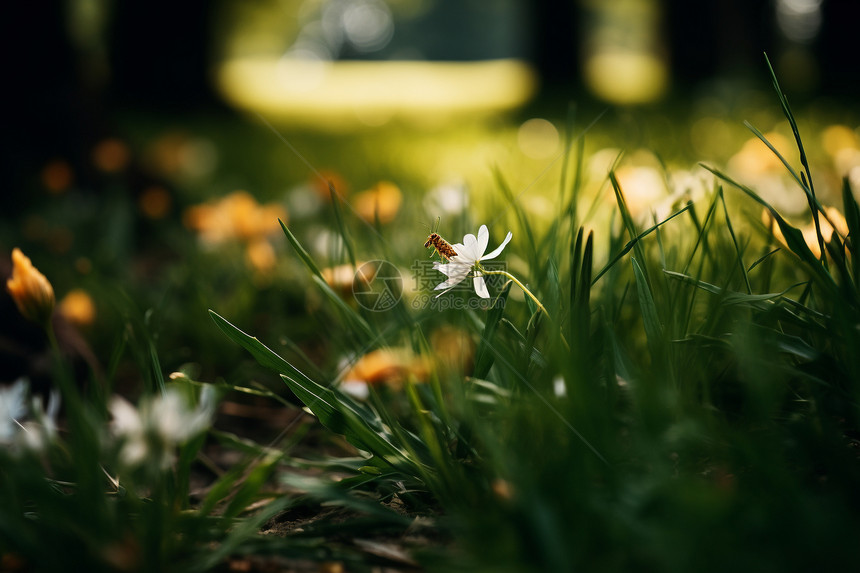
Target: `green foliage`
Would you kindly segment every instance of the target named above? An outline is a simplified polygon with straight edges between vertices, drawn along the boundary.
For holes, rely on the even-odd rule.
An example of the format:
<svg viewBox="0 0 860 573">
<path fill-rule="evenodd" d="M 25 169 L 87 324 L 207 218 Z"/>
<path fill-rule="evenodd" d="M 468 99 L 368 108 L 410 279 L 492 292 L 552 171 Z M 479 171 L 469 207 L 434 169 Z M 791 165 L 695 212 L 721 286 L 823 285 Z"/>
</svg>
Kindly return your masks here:
<svg viewBox="0 0 860 573">
<path fill-rule="evenodd" d="M 466 290 L 429 300 L 465 303 L 453 308 L 421 307 L 406 298 L 382 313 L 362 308 L 322 270 L 384 256 L 403 269 L 421 256 L 420 240 L 396 241 L 380 220 L 358 222 L 330 185 L 328 230 L 339 242 L 327 261 L 313 247 L 313 232 L 279 221 L 286 239 L 279 257 L 289 281 L 255 286 L 245 269 L 226 269 L 202 255 L 173 281 L 194 281 L 223 340 L 194 330 L 201 364 L 166 377 L 163 369 L 183 331 L 176 326 L 203 316 L 200 304 L 176 317 L 157 304 L 134 304 L 135 292 L 115 294 L 120 318 L 105 383 L 81 393 L 61 368 L 55 373 L 65 410 L 63 431 L 39 451 L 0 443 L 0 552 L 34 570 L 63 570 L 70 563 L 89 570 L 221 570 L 237 555 L 342 562 L 359 571 L 399 561 L 387 542 L 426 527 L 430 539 L 410 556 L 430 571 L 772 571 L 849 570 L 857 565 L 860 505 L 860 271 L 857 264 L 860 208 L 846 179 L 840 193 L 847 232 L 821 230 L 840 227 L 818 199 L 797 123 L 774 75 L 774 89 L 795 139 L 801 170 L 750 123 L 750 131 L 774 153 L 807 201 L 816 244 L 809 244 L 798 224 L 726 169 L 706 166 L 715 177 L 705 197 L 677 199 L 671 211 L 645 218 L 635 212 L 619 154 L 604 176 L 615 210 L 606 220 L 596 218 L 598 198 L 583 196 L 589 178 L 583 134 L 567 138 L 551 222 L 537 219 L 508 168 L 492 169 L 493 195 L 503 202 L 490 226 L 498 234 L 509 217 L 516 236 L 505 252 L 512 280 L 494 285 L 484 307 Z M 144 432 L 148 464 L 129 462 L 131 437 L 120 437 L 113 394 L 129 361 L 138 369 L 139 415 L 150 405 L 175 391 L 191 398 L 188 425 L 209 392 L 278 405 L 293 417 L 270 444 L 219 428 L 195 433 L 175 443 L 154 431 Z M 376 350 L 396 350 L 410 357 L 405 364 L 386 364 L 366 380 L 367 397 L 357 398 L 346 391 L 353 369 Z M 246 286 L 217 300 L 206 287 L 229 276 Z M 230 468 L 219 468 L 202 452 L 211 444 L 234 454 Z M 308 513 L 311 519 L 275 534 L 260 535 L 260 530 Z M 758 209 L 770 215 L 772 229 L 743 216 Z M 214 382 L 197 381 L 199 368 L 220 374 Z M 206 475 L 205 488 L 191 485 Z M 465 212 L 458 223 L 473 224 Z"/>
<path fill-rule="evenodd" d="M 860 425 L 858 414 L 858 295 L 853 238 L 858 233 L 860 211 L 846 183 L 843 197 L 849 236 L 822 237 L 818 217 L 829 217 L 815 198 L 809 166 L 792 113 L 780 92 L 780 101 L 796 137 L 804 172 L 800 177 L 757 129 L 750 128 L 779 157 L 808 199 L 822 253 L 816 257 L 798 230 L 752 190 L 715 168 L 707 168 L 770 212 L 790 254 L 803 264 L 807 277 L 772 289 L 794 273 L 779 274 L 787 260 L 770 249 L 752 263 L 745 259 L 758 240 L 736 225 L 722 188 L 715 185 L 703 219 L 692 202 L 640 232 L 614 168 L 608 173 L 627 240 L 613 234 L 609 258 L 596 274 L 593 233 L 586 238 L 570 201 L 567 226 L 555 221 L 541 239 L 499 169 L 495 170 L 496 184 L 517 218 L 539 296 L 553 312 L 545 318 L 527 296 L 525 308 L 515 308 L 509 281 L 484 315 L 469 314 L 471 329 L 478 342 L 471 372 L 426 385 L 406 381 L 407 411 L 397 410 L 374 390 L 370 404 L 359 405 L 333 387 L 334 378 L 320 385 L 281 363 L 284 382 L 327 429 L 343 435 L 366 456 L 366 465 L 339 495 L 328 489 L 329 500 L 360 491 L 393 494 L 419 513 L 428 510 L 414 493 L 446 513 L 441 526 L 458 539 L 457 558 L 436 555 L 448 570 L 527 571 L 564 570 L 794 570 L 850 567 L 858 555 L 850 541 L 857 533 L 858 496 L 852 484 L 860 472 L 852 447 Z M 317 282 L 357 336 L 380 341 L 380 332 L 368 332 L 318 278 Z M 224 330 L 265 364 L 273 364 L 245 334 Z M 410 484 L 406 491 L 391 487 L 398 479 Z M 576 174 L 571 195 L 575 198 L 581 177 Z M 629 272 L 620 264 L 632 250 Z"/>
</svg>

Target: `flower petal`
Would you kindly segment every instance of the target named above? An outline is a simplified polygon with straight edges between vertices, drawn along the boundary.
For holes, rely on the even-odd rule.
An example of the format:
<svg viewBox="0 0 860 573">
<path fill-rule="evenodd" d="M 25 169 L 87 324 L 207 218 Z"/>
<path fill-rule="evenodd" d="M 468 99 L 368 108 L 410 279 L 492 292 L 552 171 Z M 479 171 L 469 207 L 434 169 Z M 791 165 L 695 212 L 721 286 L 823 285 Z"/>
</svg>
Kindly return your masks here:
<svg viewBox="0 0 860 573">
<path fill-rule="evenodd" d="M 116 434 L 122 436 L 132 436 L 140 434 L 144 431 L 144 426 L 143 421 L 139 412 L 132 404 L 120 396 L 115 396 L 111 398 L 108 408 L 113 418 L 113 427 Z"/>
<path fill-rule="evenodd" d="M 481 260 L 487 260 L 492 259 L 499 255 L 508 243 L 512 238 L 512 232 L 509 231 L 506 236 L 502 243 L 494 250 L 481 258 Z"/>
<path fill-rule="evenodd" d="M 464 280 L 472 268 L 467 265 L 449 264 L 447 265 L 442 265 L 437 269 L 450 277 L 445 281 L 436 286 L 434 290 L 450 288 Z"/>
<path fill-rule="evenodd" d="M 479 242 L 475 235 L 469 234 L 464 236 L 462 245 L 459 244 L 454 247 L 463 262 L 467 261 L 473 263 L 479 260 L 480 256 L 483 252 L 479 250 Z"/>
<path fill-rule="evenodd" d="M 461 277 L 452 277 L 445 281 L 437 285 L 433 290 L 439 290 L 448 289 L 452 288 L 461 282 L 466 277 L 465 276 Z"/>
<path fill-rule="evenodd" d="M 446 264 L 435 262 L 433 268 L 449 277 L 456 276 L 464 277 L 471 270 L 471 265 L 462 263 L 457 261 L 453 261 Z"/>
<path fill-rule="evenodd" d="M 488 229 L 486 225 L 481 225 L 478 232 L 477 242 L 478 250 L 476 260 L 480 260 L 483 256 L 488 244 L 489 238 L 489 233 Z"/>
<path fill-rule="evenodd" d="M 486 299 L 490 298 L 486 283 L 483 277 L 480 273 L 476 273 L 476 274 L 473 280 L 473 284 L 476 294 L 480 297 Z"/>
</svg>

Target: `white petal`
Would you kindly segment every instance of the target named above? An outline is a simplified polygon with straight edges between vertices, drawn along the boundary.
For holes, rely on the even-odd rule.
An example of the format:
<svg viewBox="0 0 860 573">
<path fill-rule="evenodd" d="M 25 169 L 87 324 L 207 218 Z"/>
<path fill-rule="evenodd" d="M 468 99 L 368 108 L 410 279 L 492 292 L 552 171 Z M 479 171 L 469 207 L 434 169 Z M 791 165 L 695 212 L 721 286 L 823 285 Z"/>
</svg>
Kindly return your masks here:
<svg viewBox="0 0 860 573">
<path fill-rule="evenodd" d="M 464 238 L 462 246 L 460 250 L 455 249 L 462 260 L 467 260 L 473 262 L 479 260 L 480 256 L 484 252 L 479 250 L 479 242 L 475 235 L 467 234 Z"/>
<path fill-rule="evenodd" d="M 481 258 L 481 260 L 487 260 L 492 259 L 499 255 L 507 244 L 512 238 L 512 232 L 509 231 L 502 243 L 494 250 Z"/>
<path fill-rule="evenodd" d="M 444 264 L 438 262 L 434 263 L 434 269 L 450 277 L 460 276 L 460 281 L 471 270 L 471 264 L 464 264 L 457 261 Z"/>
<path fill-rule="evenodd" d="M 484 278 L 479 273 L 473 278 L 473 283 L 475 290 L 476 294 L 480 297 L 486 299 L 490 298 L 490 297 Z"/>
<path fill-rule="evenodd" d="M 489 233 L 488 229 L 486 225 L 481 225 L 478 234 L 477 241 L 478 245 L 478 250 L 476 260 L 480 260 L 483 256 L 488 244 L 489 238 Z"/>
<path fill-rule="evenodd" d="M 108 408 L 113 418 L 113 428 L 117 435 L 124 435 L 128 436 L 133 435 L 142 434 L 143 430 L 143 422 L 138 411 L 133 405 L 123 398 L 115 395 L 111 400 Z"/>
<path fill-rule="evenodd" d="M 471 269 L 471 266 L 451 264 L 439 269 L 439 270 L 445 273 L 449 278 L 442 283 L 436 286 L 434 290 L 438 290 L 456 285 L 460 282 L 467 276 Z"/>
<path fill-rule="evenodd" d="M 0 387 L 0 442 L 5 442 L 11 440 L 16 433 L 19 427 L 18 419 L 24 417 L 27 413 L 27 409 L 26 396 L 28 388 L 28 383 L 24 378 L 19 378 L 12 386 L 6 387 Z"/>
<path fill-rule="evenodd" d="M 449 289 L 458 284 L 466 277 L 464 276 L 460 277 L 452 277 L 442 283 L 438 284 L 434 289 L 435 290 Z"/>
<path fill-rule="evenodd" d="M 142 435 L 129 436 L 124 443 L 120 452 L 120 456 L 123 463 L 130 466 L 134 466 L 144 461 L 150 456 L 146 442 Z"/>
<path fill-rule="evenodd" d="M 443 290 L 434 298 L 438 298 L 444 294 L 445 294 L 457 286 L 463 279 L 455 280 L 453 278 L 446 281 L 436 286 L 433 290 Z"/>
</svg>

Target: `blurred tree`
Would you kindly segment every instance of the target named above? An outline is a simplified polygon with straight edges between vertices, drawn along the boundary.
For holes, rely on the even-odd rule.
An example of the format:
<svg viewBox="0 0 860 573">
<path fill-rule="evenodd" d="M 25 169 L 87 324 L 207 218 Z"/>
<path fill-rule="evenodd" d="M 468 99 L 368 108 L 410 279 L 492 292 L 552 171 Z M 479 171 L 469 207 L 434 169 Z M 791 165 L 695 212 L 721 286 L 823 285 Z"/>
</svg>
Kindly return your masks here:
<svg viewBox="0 0 860 573">
<path fill-rule="evenodd" d="M 3 54 L 5 108 L 3 148 L 0 152 L 0 172 L 5 175 L 3 183 L 3 215 L 13 215 L 30 198 L 22 191 L 31 186 L 34 175 L 46 161 L 55 156 L 75 159 L 80 150 L 78 143 L 80 130 L 92 121 L 86 105 L 96 97 L 77 82 L 75 53 L 65 27 L 65 12 L 61 3 L 25 3 L 11 7 L 0 21 L 0 48 Z"/>
<path fill-rule="evenodd" d="M 771 22 L 773 18 L 771 1 L 730 0 L 699 2 L 689 2 L 682 0 L 665 0 L 666 28 L 669 38 L 673 79 L 682 86 L 687 86 L 720 76 L 757 76 L 761 73 L 762 53 L 772 47 Z"/>
<path fill-rule="evenodd" d="M 164 111 L 182 111 L 218 104 L 209 76 L 209 56 L 212 40 L 210 36 L 212 3 L 205 0 L 188 0 L 180 3 L 167 0 L 154 0 L 149 2 L 117 2 L 110 35 L 112 80 L 110 88 L 112 97 L 117 105 L 133 105 L 155 108 Z"/>
</svg>

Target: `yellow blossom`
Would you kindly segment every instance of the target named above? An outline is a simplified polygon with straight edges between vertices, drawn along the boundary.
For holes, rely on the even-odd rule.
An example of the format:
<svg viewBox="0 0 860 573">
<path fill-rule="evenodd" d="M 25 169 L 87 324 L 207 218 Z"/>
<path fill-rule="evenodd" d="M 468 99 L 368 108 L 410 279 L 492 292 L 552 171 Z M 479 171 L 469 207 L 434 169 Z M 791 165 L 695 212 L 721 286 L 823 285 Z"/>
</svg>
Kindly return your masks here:
<svg viewBox="0 0 860 573">
<path fill-rule="evenodd" d="M 185 211 L 184 222 L 187 227 L 198 232 L 201 239 L 205 244 L 214 245 L 230 239 L 236 239 L 251 243 L 258 239 L 276 233 L 281 229 L 277 219 L 287 222 L 287 213 L 284 207 L 275 203 L 260 205 L 252 195 L 244 191 L 237 191 L 219 199 L 191 207 Z"/>
<path fill-rule="evenodd" d="M 346 179 L 336 172 L 328 170 L 322 170 L 311 182 L 314 190 L 321 198 L 327 201 L 331 201 L 331 188 L 333 187 L 336 193 L 342 197 L 347 195 L 350 190 Z"/>
<path fill-rule="evenodd" d="M 352 202 L 354 208 L 357 214 L 366 221 L 373 222 L 378 218 L 379 222 L 383 224 L 391 222 L 397 214 L 402 203 L 402 194 L 400 190 L 395 184 L 385 181 L 380 181 L 370 189 L 356 194 Z"/>
<path fill-rule="evenodd" d="M 7 280 L 7 289 L 22 315 L 26 318 L 42 325 L 47 325 L 55 304 L 55 296 L 52 286 L 45 276 L 34 267 L 29 258 L 24 255 L 19 248 L 15 248 L 12 253 L 13 269 L 12 277 Z"/>
<path fill-rule="evenodd" d="M 350 264 L 344 264 L 325 268 L 321 270 L 322 277 L 331 288 L 336 292 L 345 297 L 352 295 L 354 287 L 354 281 L 359 280 L 366 280 L 363 275 L 356 275 L 356 268 Z M 364 263 L 358 263 L 359 270 Z"/>
<path fill-rule="evenodd" d="M 68 321 L 79 326 L 88 326 L 92 324 L 94 320 L 96 312 L 95 305 L 92 299 L 88 293 L 81 289 L 73 289 L 67 293 L 65 297 L 58 303 L 58 310 Z"/>
<path fill-rule="evenodd" d="M 410 349 L 400 348 L 385 348 L 375 350 L 365 355 L 358 360 L 344 378 L 343 383 L 354 383 L 359 382 L 372 385 L 388 385 L 398 389 L 408 377 L 422 382 L 428 377 L 430 367 L 426 359 L 416 355 Z"/>
<path fill-rule="evenodd" d="M 273 247 L 268 240 L 263 238 L 256 239 L 248 243 L 246 250 L 246 256 L 248 261 L 253 268 L 262 273 L 270 272 L 275 266 L 277 262 L 277 257 Z"/>
</svg>

